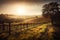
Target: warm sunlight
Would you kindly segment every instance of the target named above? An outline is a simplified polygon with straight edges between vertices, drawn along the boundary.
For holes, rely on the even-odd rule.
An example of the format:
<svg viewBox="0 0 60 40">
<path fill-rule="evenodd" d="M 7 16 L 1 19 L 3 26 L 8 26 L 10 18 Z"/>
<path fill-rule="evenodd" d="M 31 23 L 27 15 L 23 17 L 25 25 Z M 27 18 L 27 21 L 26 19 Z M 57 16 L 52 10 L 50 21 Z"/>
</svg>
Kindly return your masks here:
<svg viewBox="0 0 60 40">
<path fill-rule="evenodd" d="M 17 10 L 14 12 L 18 13 L 15 15 L 25 15 L 26 11 L 27 11 L 25 7 L 21 6 L 15 9 Z"/>
<path fill-rule="evenodd" d="M 27 16 L 40 15 L 42 14 L 42 10 L 41 12 L 42 7 L 40 3 L 39 5 L 35 4 L 25 3 L 11 3 L 13 4 L 10 3 L 8 4 L 4 4 L 2 8 L 1 13 L 6 14 L 19 15 Z"/>
</svg>

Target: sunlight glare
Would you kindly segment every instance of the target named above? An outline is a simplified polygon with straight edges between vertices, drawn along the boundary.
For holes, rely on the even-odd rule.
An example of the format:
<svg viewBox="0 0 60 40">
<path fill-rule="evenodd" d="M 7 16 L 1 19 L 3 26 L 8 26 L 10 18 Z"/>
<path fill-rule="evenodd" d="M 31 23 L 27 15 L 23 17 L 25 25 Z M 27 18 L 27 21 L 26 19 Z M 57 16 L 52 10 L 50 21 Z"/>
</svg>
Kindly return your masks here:
<svg viewBox="0 0 60 40">
<path fill-rule="evenodd" d="M 27 11 L 25 7 L 21 6 L 22 7 L 19 7 L 15 9 L 17 11 L 14 11 L 18 14 L 15 15 L 25 15 L 26 11 Z"/>
</svg>

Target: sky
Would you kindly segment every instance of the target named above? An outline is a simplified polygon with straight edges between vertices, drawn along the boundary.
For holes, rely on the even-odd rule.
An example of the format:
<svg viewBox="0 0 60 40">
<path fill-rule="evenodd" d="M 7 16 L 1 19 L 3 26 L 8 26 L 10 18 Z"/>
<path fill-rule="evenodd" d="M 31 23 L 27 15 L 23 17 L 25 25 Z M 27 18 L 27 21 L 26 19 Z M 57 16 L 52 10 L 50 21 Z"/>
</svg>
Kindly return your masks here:
<svg viewBox="0 0 60 40">
<path fill-rule="evenodd" d="M 58 0 L 0 0 L 0 15 L 2 13 L 3 14 L 7 14 L 20 15 L 26 15 L 30 16 L 35 15 L 42 15 L 42 8 L 44 4 L 51 2 L 59 2 L 60 4 L 60 1 Z"/>
</svg>

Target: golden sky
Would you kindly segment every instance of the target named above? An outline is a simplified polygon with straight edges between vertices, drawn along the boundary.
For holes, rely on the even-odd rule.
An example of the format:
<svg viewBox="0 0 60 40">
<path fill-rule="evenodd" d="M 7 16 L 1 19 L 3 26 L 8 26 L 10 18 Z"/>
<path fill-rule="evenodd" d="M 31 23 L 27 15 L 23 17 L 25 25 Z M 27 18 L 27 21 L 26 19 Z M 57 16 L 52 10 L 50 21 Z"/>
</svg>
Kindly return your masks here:
<svg viewBox="0 0 60 40">
<path fill-rule="evenodd" d="M 28 16 L 35 15 L 41 15 L 42 13 L 42 7 L 45 3 L 49 3 L 47 2 L 45 2 L 41 0 L 25 0 L 21 1 L 23 0 L 17 1 L 19 0 L 14 1 L 10 1 L 5 0 L 1 1 L 0 2 L 0 10 L 1 8 L 0 13 L 7 14 L 20 15 L 30 15 Z M 46 1 L 47 1 L 48 0 L 46 0 Z"/>
<path fill-rule="evenodd" d="M 2 5 L 1 9 L 1 13 L 8 14 L 21 15 L 41 15 L 42 11 L 42 4 L 37 4 L 39 3 L 35 4 L 37 3 L 32 3 L 20 2 L 16 2 L 12 3 L 7 3 Z"/>
</svg>

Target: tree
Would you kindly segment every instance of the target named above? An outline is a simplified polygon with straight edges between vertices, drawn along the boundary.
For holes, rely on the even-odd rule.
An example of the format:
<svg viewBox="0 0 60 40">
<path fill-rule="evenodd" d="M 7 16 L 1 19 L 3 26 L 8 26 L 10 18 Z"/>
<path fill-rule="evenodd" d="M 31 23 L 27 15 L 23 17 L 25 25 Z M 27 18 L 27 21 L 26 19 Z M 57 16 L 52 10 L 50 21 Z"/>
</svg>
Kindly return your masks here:
<svg viewBox="0 0 60 40">
<path fill-rule="evenodd" d="M 58 10 L 60 10 L 58 6 L 60 5 L 56 2 L 52 2 L 48 4 L 45 4 L 43 7 L 43 16 L 47 18 L 48 17 L 52 18 L 51 19 L 51 23 L 52 22 L 54 29 L 55 27 L 55 32 L 53 33 L 54 35 L 53 34 L 54 40 L 58 40 L 59 39 L 60 40 L 60 11 Z"/>
<path fill-rule="evenodd" d="M 43 7 L 43 14 L 42 15 L 47 18 L 47 17 L 50 18 L 51 18 L 52 25 L 53 24 L 58 24 L 58 19 L 60 19 L 60 18 L 57 17 L 60 17 L 60 13 L 58 5 L 60 5 L 56 2 L 52 2 L 48 4 L 45 4 Z"/>
</svg>

